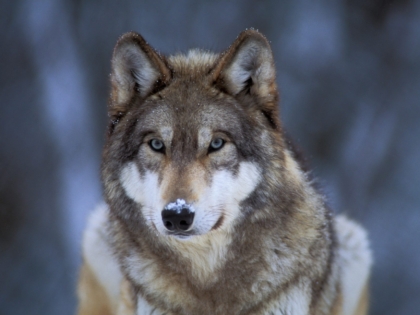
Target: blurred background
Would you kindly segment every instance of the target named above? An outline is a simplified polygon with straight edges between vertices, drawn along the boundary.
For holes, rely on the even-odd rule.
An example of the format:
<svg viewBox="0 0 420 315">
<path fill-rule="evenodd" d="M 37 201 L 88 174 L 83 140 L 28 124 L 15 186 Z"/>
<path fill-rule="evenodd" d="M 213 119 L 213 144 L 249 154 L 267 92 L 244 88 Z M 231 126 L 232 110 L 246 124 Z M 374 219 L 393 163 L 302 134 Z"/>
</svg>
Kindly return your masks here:
<svg viewBox="0 0 420 315">
<path fill-rule="evenodd" d="M 420 0 L 367 0 L 199 1 L 189 0 L 173 1 L 43 0 L 0 0 L 0 6 L 0 296 L 0 314 L 74 314 L 76 306 L 75 288 L 80 257 L 80 241 L 87 214 L 102 199 L 99 172 L 100 158 L 107 121 L 106 110 L 109 84 L 110 60 L 114 44 L 122 33 L 133 30 L 140 32 L 155 48 L 164 53 L 180 52 L 196 47 L 219 51 L 225 49 L 243 29 L 253 27 L 264 33 L 271 42 L 278 72 L 277 80 L 281 91 L 281 115 L 286 127 L 307 154 L 315 174 L 320 180 L 333 208 L 361 222 L 369 232 L 375 261 L 371 284 L 371 315 L 420 315 Z"/>
</svg>

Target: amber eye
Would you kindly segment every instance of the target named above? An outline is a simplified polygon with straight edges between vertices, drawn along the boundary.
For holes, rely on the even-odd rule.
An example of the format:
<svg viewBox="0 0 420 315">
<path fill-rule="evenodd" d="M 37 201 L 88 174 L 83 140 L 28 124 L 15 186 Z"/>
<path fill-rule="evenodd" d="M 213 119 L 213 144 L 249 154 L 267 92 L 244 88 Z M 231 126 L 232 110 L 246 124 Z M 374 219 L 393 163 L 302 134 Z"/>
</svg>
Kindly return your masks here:
<svg viewBox="0 0 420 315">
<path fill-rule="evenodd" d="M 149 144 L 152 149 L 152 150 L 163 153 L 165 148 L 163 143 L 164 142 L 158 139 L 152 139 L 149 143 Z"/>
<path fill-rule="evenodd" d="M 225 142 L 223 139 L 219 138 L 216 138 L 211 141 L 208 152 L 210 153 L 221 149 L 224 146 Z"/>
</svg>

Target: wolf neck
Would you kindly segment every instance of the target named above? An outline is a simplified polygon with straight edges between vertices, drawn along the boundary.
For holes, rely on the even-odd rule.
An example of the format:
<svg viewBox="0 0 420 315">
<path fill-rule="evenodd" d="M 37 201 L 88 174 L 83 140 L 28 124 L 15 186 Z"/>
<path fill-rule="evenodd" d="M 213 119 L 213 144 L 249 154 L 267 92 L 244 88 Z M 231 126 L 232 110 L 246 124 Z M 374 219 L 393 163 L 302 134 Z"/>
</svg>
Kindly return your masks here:
<svg viewBox="0 0 420 315">
<path fill-rule="evenodd" d="M 222 231 L 210 232 L 210 234 L 197 237 L 192 240 L 187 242 L 174 239 L 172 237 L 166 240 L 167 244 L 170 248 L 174 248 L 181 264 L 185 265 L 187 271 L 189 269 L 193 281 L 196 280 L 198 284 L 211 284 L 218 280 L 218 270 L 222 268 L 228 258 L 230 245 L 232 241 L 232 237 L 230 233 Z"/>
</svg>

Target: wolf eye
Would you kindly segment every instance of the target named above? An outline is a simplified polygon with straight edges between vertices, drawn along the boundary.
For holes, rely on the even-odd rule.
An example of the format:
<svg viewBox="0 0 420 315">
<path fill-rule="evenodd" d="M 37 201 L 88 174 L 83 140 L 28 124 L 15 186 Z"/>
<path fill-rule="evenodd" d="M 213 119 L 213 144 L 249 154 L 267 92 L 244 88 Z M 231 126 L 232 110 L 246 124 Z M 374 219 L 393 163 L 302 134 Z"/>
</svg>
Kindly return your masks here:
<svg viewBox="0 0 420 315">
<path fill-rule="evenodd" d="M 216 151 L 220 149 L 224 146 L 225 141 L 224 140 L 220 138 L 216 138 L 211 141 L 209 149 L 209 153 Z"/>
<path fill-rule="evenodd" d="M 159 152 L 163 152 L 164 150 L 164 145 L 162 141 L 158 139 L 152 139 L 149 143 L 150 147 L 155 151 Z"/>
</svg>

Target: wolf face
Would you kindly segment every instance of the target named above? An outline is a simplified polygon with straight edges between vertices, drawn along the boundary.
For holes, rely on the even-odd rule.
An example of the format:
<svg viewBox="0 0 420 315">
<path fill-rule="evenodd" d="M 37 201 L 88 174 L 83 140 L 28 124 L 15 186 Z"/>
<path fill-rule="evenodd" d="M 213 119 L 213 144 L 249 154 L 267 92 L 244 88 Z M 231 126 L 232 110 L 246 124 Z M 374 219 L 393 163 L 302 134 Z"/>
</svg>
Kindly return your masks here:
<svg viewBox="0 0 420 315">
<path fill-rule="evenodd" d="M 149 227 L 164 235 L 169 235 L 184 239 L 192 236 L 205 234 L 213 230 L 228 228 L 234 219 L 240 216 L 240 203 L 250 195 L 260 181 L 260 171 L 257 163 L 245 160 L 237 147 L 236 126 L 229 127 L 225 119 L 233 114 L 213 106 L 207 106 L 206 111 L 198 116 L 177 115 L 176 110 L 166 104 L 171 100 L 166 99 L 153 104 L 151 112 L 143 114 L 138 125 L 138 133 L 140 144 L 133 160 L 124 164 L 120 176 L 120 181 L 127 196 L 136 202 Z M 224 113 L 221 120 L 211 119 L 213 111 Z M 188 118 L 184 122 L 182 116 Z"/>
<path fill-rule="evenodd" d="M 280 127 L 276 111 L 277 92 L 271 51 L 265 38 L 257 32 L 249 31 L 242 34 L 225 54 L 219 55 L 193 50 L 187 55 L 178 55 L 167 58 L 159 56 L 138 34 L 128 33 L 120 39 L 114 51 L 111 80 L 113 85 L 110 106 L 111 123 L 107 147 L 105 151 L 103 175 L 108 198 L 112 204 L 116 193 L 133 202 L 130 212 L 134 211 L 147 227 L 160 235 L 184 240 L 216 231 L 228 231 L 236 221 L 241 219 L 244 212 L 241 206 L 252 194 L 263 178 L 262 162 L 271 156 L 278 158 L 281 154 L 273 149 L 280 140 L 278 135 Z"/>
</svg>

